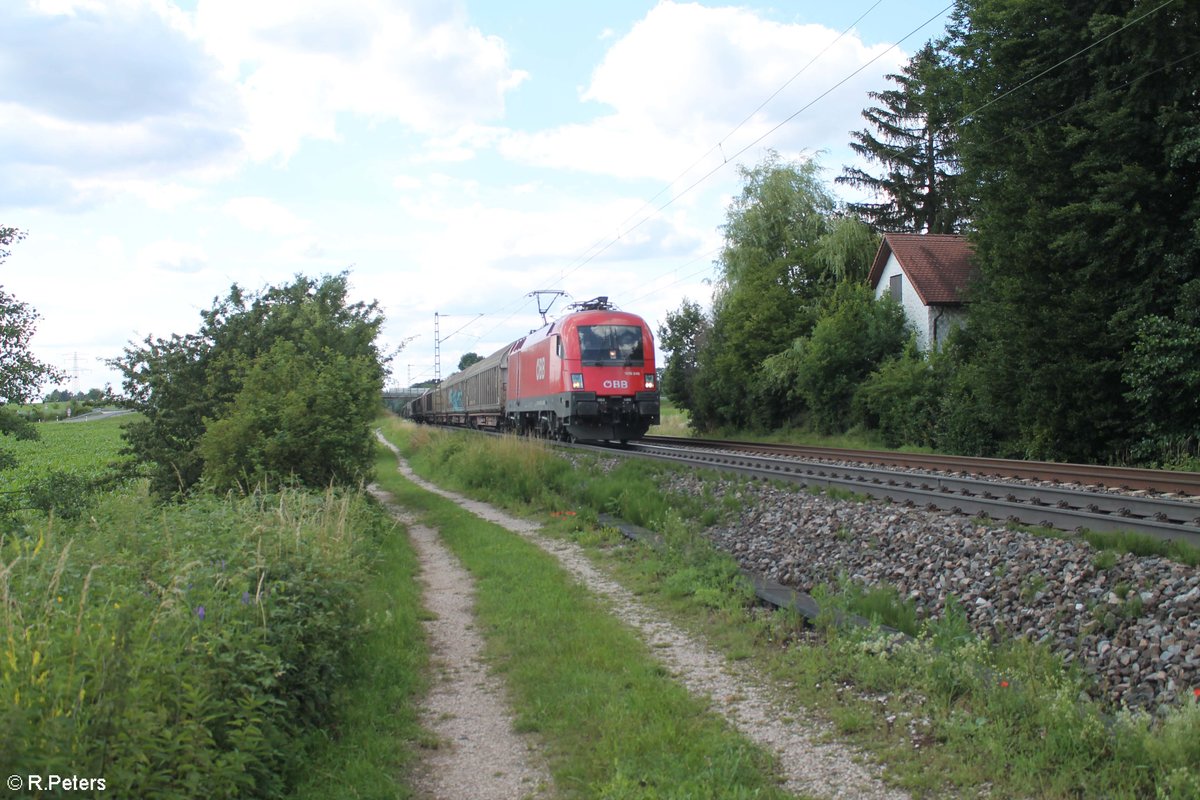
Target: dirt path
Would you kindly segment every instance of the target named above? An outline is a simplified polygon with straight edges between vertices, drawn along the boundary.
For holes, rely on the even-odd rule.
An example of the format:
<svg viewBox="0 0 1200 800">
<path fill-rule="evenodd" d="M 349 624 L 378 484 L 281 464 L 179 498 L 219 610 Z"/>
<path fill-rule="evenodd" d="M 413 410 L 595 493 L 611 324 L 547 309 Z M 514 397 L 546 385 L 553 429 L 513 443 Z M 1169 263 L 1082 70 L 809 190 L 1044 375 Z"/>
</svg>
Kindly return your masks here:
<svg viewBox="0 0 1200 800">
<path fill-rule="evenodd" d="M 678 680 L 696 695 L 710 698 L 715 711 L 726 716 L 744 735 L 779 756 L 788 791 L 827 798 L 863 798 L 867 800 L 903 800 L 907 795 L 880 782 L 877 770 L 862 765 L 853 749 L 821 739 L 828 728 L 777 703 L 767 685 L 744 664 L 734 664 L 695 640 L 640 603 L 632 594 L 597 570 L 579 547 L 569 542 L 539 536 L 537 524 L 510 516 L 494 508 L 448 491 L 417 477 L 400 458 L 398 467 L 405 477 L 426 489 L 450 499 L 483 518 L 526 537 L 557 557 L 563 566 L 594 593 L 609 600 L 617 617 L 635 629 Z"/>
<path fill-rule="evenodd" d="M 391 504 L 386 494 L 375 491 L 397 519 L 406 525 L 420 562 L 424 606 L 434 618 L 425 623 L 435 673 L 433 685 L 422 706 L 421 725 L 436 735 L 438 747 L 424 751 L 414 782 L 418 797 L 434 800 L 512 800 L 545 797 L 552 780 L 531 748 L 530 739 L 515 734 L 500 681 L 488 673 L 483 657 L 483 640 L 475 629 L 473 583 L 471 577 L 430 528 L 418 524 L 409 513 Z"/>
</svg>

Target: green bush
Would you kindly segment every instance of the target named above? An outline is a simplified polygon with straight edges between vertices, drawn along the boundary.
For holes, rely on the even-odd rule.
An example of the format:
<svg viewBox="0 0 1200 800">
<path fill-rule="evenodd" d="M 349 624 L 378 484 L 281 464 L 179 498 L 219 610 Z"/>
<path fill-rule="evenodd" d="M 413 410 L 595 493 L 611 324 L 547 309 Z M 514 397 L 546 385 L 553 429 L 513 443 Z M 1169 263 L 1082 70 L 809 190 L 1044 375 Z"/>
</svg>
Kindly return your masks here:
<svg viewBox="0 0 1200 800">
<path fill-rule="evenodd" d="M 853 405 L 857 416 L 867 425 L 878 430 L 886 446 L 897 447 L 904 445 L 931 447 L 936 444 L 936 427 L 940 396 L 939 373 L 934 364 L 936 357 L 928 358 L 917 350 L 914 341 L 910 341 L 900 356 L 887 360 L 856 389 Z"/>
<path fill-rule="evenodd" d="M 64 518 L 73 518 L 79 516 L 91 501 L 91 493 L 94 487 L 104 480 L 98 476 L 92 477 L 64 470 L 54 470 L 44 476 L 31 480 L 27 485 L 25 491 L 26 501 L 29 507 Z"/>
<path fill-rule="evenodd" d="M 828 306 L 809 337 L 796 340 L 790 349 L 765 359 L 760 370 L 761 385 L 765 396 L 785 399 L 806 408 L 812 425 L 819 431 L 825 433 L 844 431 L 851 423 L 851 401 L 858 387 L 880 363 L 900 352 L 908 335 L 904 314 L 899 304 L 890 299 L 876 301 L 868 288 L 849 283 L 839 285 L 828 302 Z"/>
<path fill-rule="evenodd" d="M 239 487 L 245 491 L 261 482 L 294 481 L 320 489 L 330 484 L 353 485 L 370 470 L 373 462 L 369 423 L 379 408 L 384 371 L 389 360 L 373 343 L 384 320 L 377 304 L 347 303 L 348 277 L 345 273 L 316 280 L 298 276 L 291 285 L 269 288 L 249 297 L 235 284 L 228 297 L 203 313 L 200 332 L 163 339 L 146 338 L 142 346 L 127 346 L 124 356 L 109 363 L 123 374 L 124 403 L 143 414 L 126 429 L 127 452 L 134 455 L 157 496 L 185 495 L 203 477 L 216 489 Z"/>
<path fill-rule="evenodd" d="M 1140 438 L 1134 444 L 1134 454 L 1140 458 L 1166 464 L 1194 464 L 1200 457 L 1200 364 L 1195 357 L 1200 345 L 1200 278 L 1184 285 L 1180 293 L 1181 299 L 1172 318 L 1150 315 L 1139 320 L 1131 352 L 1126 355 L 1122 378 L 1130 390 L 1125 397 L 1131 404 L 1137 420 L 1136 431 Z"/>
<path fill-rule="evenodd" d="M 251 366 L 243 384 L 226 413 L 210 423 L 197 444 L 205 480 L 218 491 L 237 487 L 244 491 L 261 484 L 275 486 L 293 481 L 306 486 L 351 485 L 366 474 L 372 461 L 374 441 L 369 425 L 378 408 L 378 366 L 371 357 L 327 353 L 319 357 L 303 351 L 289 340 L 279 340 Z"/>
</svg>

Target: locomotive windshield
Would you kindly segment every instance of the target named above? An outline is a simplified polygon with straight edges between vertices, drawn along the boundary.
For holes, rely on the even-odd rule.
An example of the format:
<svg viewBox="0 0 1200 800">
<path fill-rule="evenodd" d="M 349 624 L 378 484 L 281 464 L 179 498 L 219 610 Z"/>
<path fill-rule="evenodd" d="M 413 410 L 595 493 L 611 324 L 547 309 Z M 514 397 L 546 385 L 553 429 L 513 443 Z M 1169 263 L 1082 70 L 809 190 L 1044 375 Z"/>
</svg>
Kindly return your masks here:
<svg viewBox="0 0 1200 800">
<path fill-rule="evenodd" d="M 608 365 L 631 366 L 643 366 L 644 357 L 641 327 L 636 325 L 596 325 L 578 327 L 582 365 L 588 366 L 603 366 Z"/>
</svg>

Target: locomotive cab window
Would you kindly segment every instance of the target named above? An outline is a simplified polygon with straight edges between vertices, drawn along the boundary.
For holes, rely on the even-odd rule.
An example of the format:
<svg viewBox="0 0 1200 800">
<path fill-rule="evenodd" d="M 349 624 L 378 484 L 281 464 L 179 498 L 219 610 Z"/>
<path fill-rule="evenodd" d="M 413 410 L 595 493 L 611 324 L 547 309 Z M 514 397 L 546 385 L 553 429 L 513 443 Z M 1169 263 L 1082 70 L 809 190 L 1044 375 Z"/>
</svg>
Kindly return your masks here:
<svg viewBox="0 0 1200 800">
<path fill-rule="evenodd" d="M 644 358 L 641 327 L 634 325 L 595 325 L 579 327 L 580 355 L 583 365 L 588 366 L 616 365 L 621 366 L 643 366 Z"/>
</svg>

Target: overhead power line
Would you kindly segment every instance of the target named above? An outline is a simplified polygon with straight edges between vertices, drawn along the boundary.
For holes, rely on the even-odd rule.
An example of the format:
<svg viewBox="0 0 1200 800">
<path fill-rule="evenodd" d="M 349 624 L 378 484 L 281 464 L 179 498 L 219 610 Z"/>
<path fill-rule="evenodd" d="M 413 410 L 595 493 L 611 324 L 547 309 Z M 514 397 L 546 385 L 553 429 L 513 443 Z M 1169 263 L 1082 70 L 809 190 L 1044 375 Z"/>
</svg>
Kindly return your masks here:
<svg viewBox="0 0 1200 800">
<path fill-rule="evenodd" d="M 735 160 L 899 46 L 953 7 L 953 3 L 949 4 L 874 57 L 847 75 L 773 127 L 730 156 L 726 156 L 723 147 L 727 140 L 743 127 L 771 101 L 881 4 L 882 0 L 877 0 L 828 45 L 788 79 L 727 133 L 719 142 L 703 154 L 623 221 L 619 228 L 637 216 L 716 150 L 722 157 L 721 163 L 703 175 L 632 225 L 615 236 L 603 237 L 587 249 L 569 265 L 569 269 L 562 272 L 554 285 L 561 286 L 567 278 L 600 256 L 624 237 L 661 213 L 677 201 L 688 194 L 728 165 L 729 161 Z M 527 304 L 518 299 L 504 307 L 516 307 L 514 311 L 482 334 L 480 338 L 499 328 Z M 493 316 L 483 313 L 480 317 Z"/>
<path fill-rule="evenodd" d="M 960 125 L 979 112 L 1034 82 L 1104 42 L 1176 1 L 1177 0 L 1166 0 L 1158 6 L 1114 31 L 1095 41 L 1055 64 L 1045 69 L 1023 82 L 988 101 L 959 119 L 956 125 Z"/>
<path fill-rule="evenodd" d="M 770 136 L 821 100 L 853 78 L 952 8 L 954 3 L 948 5 L 912 30 L 902 38 L 850 73 L 767 131 L 740 149 L 730 158 L 710 170 L 680 192 L 629 228 L 569 271 L 560 276 L 560 282 L 605 252 L 621 238 L 660 214 L 667 208 L 699 186 L 728 165 L 729 160 L 734 160 Z"/>
</svg>

